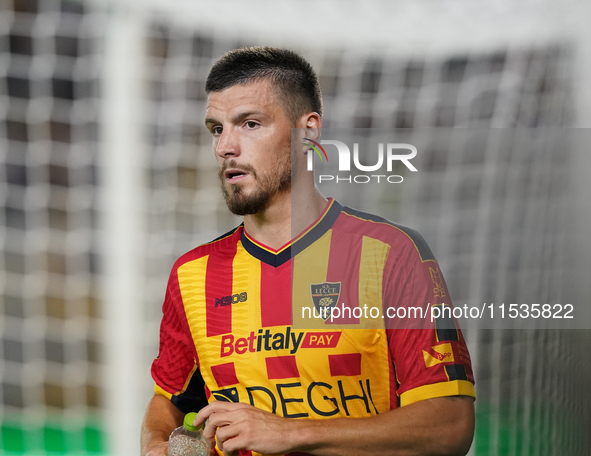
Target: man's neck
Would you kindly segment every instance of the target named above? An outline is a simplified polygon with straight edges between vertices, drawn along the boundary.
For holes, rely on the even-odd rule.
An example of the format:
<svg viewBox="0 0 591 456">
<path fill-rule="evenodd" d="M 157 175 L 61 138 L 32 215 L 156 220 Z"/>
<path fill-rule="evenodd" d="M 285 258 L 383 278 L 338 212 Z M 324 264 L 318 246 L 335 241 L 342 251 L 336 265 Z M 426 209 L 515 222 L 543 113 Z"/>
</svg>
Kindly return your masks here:
<svg viewBox="0 0 591 456">
<path fill-rule="evenodd" d="M 317 191 L 315 187 L 309 187 L 304 191 L 300 192 L 296 189 L 276 195 L 266 209 L 256 214 L 244 216 L 244 223 L 245 229 L 249 236 L 261 243 L 275 250 L 279 249 L 296 237 L 317 219 L 325 208 L 328 200 Z"/>
</svg>

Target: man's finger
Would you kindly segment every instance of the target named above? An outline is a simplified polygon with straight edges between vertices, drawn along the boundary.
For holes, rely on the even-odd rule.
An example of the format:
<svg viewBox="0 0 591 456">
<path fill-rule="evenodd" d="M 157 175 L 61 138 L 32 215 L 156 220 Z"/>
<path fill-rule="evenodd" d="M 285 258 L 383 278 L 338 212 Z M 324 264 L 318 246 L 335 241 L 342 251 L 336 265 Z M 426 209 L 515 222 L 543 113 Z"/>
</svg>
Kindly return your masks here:
<svg viewBox="0 0 591 456">
<path fill-rule="evenodd" d="M 220 428 L 225 428 L 232 424 L 234 416 L 231 412 L 217 412 L 210 415 L 203 429 L 203 437 L 207 442 L 210 447 L 215 446 L 217 436 Z M 218 443 L 219 445 L 219 438 Z"/>
<path fill-rule="evenodd" d="M 220 401 L 214 401 L 199 411 L 193 423 L 195 427 L 198 426 L 205 422 L 213 413 L 227 412 L 243 408 L 249 407 L 248 404 L 239 403 L 235 403 Z"/>
<path fill-rule="evenodd" d="M 239 443 L 240 438 L 238 435 L 240 432 L 235 425 L 227 425 L 219 428 L 216 435 L 218 446 L 224 453 L 225 456 L 232 456 L 237 455 L 240 448 Z"/>
</svg>

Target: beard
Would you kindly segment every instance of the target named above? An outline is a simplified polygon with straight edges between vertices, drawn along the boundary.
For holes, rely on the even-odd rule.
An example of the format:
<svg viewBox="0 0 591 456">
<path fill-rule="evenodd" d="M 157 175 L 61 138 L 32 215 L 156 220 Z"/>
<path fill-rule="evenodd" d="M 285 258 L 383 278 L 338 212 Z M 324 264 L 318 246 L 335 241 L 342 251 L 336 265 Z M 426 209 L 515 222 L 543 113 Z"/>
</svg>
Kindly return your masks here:
<svg viewBox="0 0 591 456">
<path fill-rule="evenodd" d="M 218 174 L 221 182 L 222 193 L 228 208 L 233 213 L 241 216 L 255 214 L 260 212 L 267 208 L 273 197 L 277 194 L 286 192 L 290 190 L 292 177 L 291 172 L 291 158 L 286 154 L 276 162 L 276 166 L 266 174 L 259 174 L 252 166 L 245 164 L 239 165 L 236 161 L 232 160 L 224 163 Z M 224 173 L 227 168 L 238 168 L 248 172 L 254 178 L 256 185 L 255 189 L 249 193 L 245 193 L 243 186 L 239 183 L 233 184 L 229 184 L 225 181 Z"/>
</svg>

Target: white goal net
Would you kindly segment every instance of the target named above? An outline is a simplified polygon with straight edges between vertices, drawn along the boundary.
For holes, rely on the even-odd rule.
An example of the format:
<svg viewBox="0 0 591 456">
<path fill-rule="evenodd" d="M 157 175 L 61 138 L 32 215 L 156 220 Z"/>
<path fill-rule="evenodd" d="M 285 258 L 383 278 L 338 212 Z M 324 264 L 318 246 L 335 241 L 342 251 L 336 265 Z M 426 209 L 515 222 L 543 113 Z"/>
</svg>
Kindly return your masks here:
<svg viewBox="0 0 591 456">
<path fill-rule="evenodd" d="M 588 288 L 590 246 L 579 235 L 590 214 L 577 205 L 591 189 L 581 178 L 590 160 L 540 141 L 536 147 L 502 149 L 498 131 L 560 129 L 591 124 L 590 96 L 580 90 L 591 61 L 587 45 L 576 30 L 579 3 L 481 2 L 479 10 L 462 2 L 378 2 L 367 12 L 354 2 L 318 1 L 317 24 L 287 0 L 262 13 L 263 2 L 253 1 L 248 10 L 232 0 L 226 8 L 195 2 L 133 1 L 0 0 L 0 409 L 0 454 L 136 454 L 140 421 L 153 387 L 148 368 L 158 349 L 158 329 L 168 273 L 176 257 L 234 227 L 240 220 L 228 213 L 220 194 L 210 135 L 203 125 L 206 100 L 205 79 L 213 62 L 226 51 L 244 45 L 286 45 L 308 58 L 319 73 L 325 104 L 326 127 L 420 130 L 462 128 L 491 132 L 485 151 L 450 142 L 416 157 L 421 178 L 376 196 L 352 186 L 333 196 L 421 231 L 439 260 L 455 303 L 481 303 L 501 299 L 513 302 L 584 302 Z M 586 383 L 591 373 L 590 330 L 483 329 L 475 321 L 463 329 L 475 364 L 477 427 L 471 455 L 585 455 L 590 453 L 591 396 Z"/>
</svg>

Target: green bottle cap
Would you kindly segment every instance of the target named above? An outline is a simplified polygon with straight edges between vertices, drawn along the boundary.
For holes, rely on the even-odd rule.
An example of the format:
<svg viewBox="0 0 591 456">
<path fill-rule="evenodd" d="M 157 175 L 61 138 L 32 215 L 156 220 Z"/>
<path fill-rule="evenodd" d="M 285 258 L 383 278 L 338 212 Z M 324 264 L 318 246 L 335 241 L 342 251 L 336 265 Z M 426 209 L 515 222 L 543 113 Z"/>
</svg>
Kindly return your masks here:
<svg viewBox="0 0 591 456">
<path fill-rule="evenodd" d="M 183 424 L 186 429 L 190 431 L 196 431 L 202 428 L 202 425 L 198 426 L 194 426 L 193 423 L 196 418 L 197 414 L 198 413 L 192 412 L 185 415 Z"/>
</svg>

